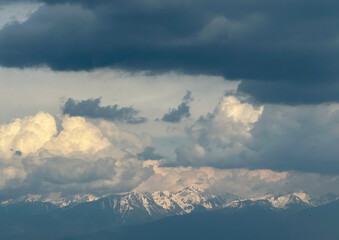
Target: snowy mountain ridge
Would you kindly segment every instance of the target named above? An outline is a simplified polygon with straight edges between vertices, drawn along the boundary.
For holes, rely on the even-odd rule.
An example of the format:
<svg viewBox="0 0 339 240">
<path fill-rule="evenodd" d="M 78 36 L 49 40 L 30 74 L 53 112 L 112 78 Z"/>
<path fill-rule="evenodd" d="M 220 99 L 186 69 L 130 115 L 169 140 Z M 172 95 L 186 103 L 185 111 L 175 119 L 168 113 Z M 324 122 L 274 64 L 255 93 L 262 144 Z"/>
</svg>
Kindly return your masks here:
<svg viewBox="0 0 339 240">
<path fill-rule="evenodd" d="M 312 199 L 311 196 L 304 192 L 296 192 L 287 194 L 275 195 L 269 194 L 259 197 L 242 199 L 230 193 L 219 195 L 210 194 L 200 189 L 193 187 L 188 187 L 176 192 L 160 191 L 151 193 L 147 192 L 142 193 L 136 192 L 132 192 L 121 194 L 113 194 L 100 197 L 88 194 L 78 195 L 63 197 L 58 194 L 51 194 L 46 196 L 29 194 L 13 200 L 3 201 L 0 205 L 2 207 L 14 206 L 23 203 L 42 203 L 54 205 L 56 209 L 64 209 L 68 211 L 83 212 L 91 210 L 95 212 L 101 212 L 105 214 L 110 214 L 119 220 L 115 220 L 122 224 L 130 222 L 146 221 L 154 219 L 159 219 L 168 216 L 188 214 L 194 212 L 210 211 L 221 209 L 242 209 L 247 207 L 258 206 L 275 211 L 279 211 L 289 209 L 302 209 L 324 204 L 339 198 L 334 195 L 323 196 L 321 199 Z"/>
<path fill-rule="evenodd" d="M 11 199 L 7 200 L 1 202 L 0 206 L 3 205 L 7 205 L 20 203 L 24 202 L 28 203 L 31 202 L 35 202 L 50 203 L 59 207 L 64 207 L 68 206 L 72 204 L 76 204 L 85 202 L 89 202 L 94 201 L 99 199 L 99 197 L 89 194 L 79 194 L 65 197 L 61 197 L 60 194 L 50 194 L 46 195 L 36 194 L 27 194 L 15 199 Z"/>
</svg>

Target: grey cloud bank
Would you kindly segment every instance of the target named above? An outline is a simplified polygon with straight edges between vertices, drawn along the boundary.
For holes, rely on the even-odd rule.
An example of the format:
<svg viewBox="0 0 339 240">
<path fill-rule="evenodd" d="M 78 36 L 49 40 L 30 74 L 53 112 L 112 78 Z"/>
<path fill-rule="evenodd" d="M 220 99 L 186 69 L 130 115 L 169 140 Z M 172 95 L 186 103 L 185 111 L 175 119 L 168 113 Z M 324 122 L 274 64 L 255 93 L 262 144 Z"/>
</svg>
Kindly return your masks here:
<svg viewBox="0 0 339 240">
<path fill-rule="evenodd" d="M 155 152 L 155 148 L 149 146 L 145 148 L 143 152 L 137 154 L 138 159 L 143 160 L 159 160 L 165 158 L 160 154 Z"/>
<path fill-rule="evenodd" d="M 168 113 L 164 114 L 163 118 L 162 116 L 162 121 L 167 122 L 175 123 L 180 122 L 183 118 L 187 118 L 190 117 L 190 108 L 189 103 L 194 100 L 193 99 L 190 91 L 187 91 L 186 95 L 183 98 L 181 103 L 178 107 L 174 109 L 170 109 Z"/>
<path fill-rule="evenodd" d="M 0 31 L 0 64 L 4 66 L 23 67 L 47 65 L 56 70 L 89 70 L 102 67 L 111 67 L 134 71 L 150 70 L 154 73 L 168 71 L 181 71 L 191 74 L 206 74 L 221 75 L 229 79 L 244 79 L 238 89 L 251 95 L 261 102 L 296 104 L 303 103 L 316 103 L 338 101 L 339 89 L 337 82 L 339 71 L 337 67 L 339 54 L 337 21 L 339 21 L 337 11 L 339 2 L 331 0 L 317 1 L 294 0 L 278 1 L 258 0 L 254 2 L 249 0 L 233 1 L 229 0 L 195 1 L 177 1 L 161 0 L 157 1 L 115 0 L 91 1 L 46 1 L 46 5 L 39 8 L 26 22 L 10 24 Z"/>
<path fill-rule="evenodd" d="M 94 99 L 90 99 L 79 101 L 69 98 L 62 107 L 61 106 L 63 114 L 67 114 L 71 116 L 79 116 L 91 118 L 95 119 L 96 118 L 100 118 L 111 121 L 116 121 L 125 122 L 131 124 L 138 124 L 146 122 L 148 120 L 144 117 L 136 117 L 138 111 L 131 107 L 125 107 L 121 108 L 117 105 L 100 107 L 101 98 Z"/>
</svg>

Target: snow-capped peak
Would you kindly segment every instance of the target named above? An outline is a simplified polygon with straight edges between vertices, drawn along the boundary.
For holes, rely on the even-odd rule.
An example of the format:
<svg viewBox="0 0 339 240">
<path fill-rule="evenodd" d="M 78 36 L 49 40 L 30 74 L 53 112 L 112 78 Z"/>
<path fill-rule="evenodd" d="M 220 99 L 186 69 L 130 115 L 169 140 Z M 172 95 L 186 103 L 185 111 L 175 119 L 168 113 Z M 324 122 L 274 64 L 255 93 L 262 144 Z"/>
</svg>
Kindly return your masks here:
<svg viewBox="0 0 339 240">
<path fill-rule="evenodd" d="M 306 193 L 304 192 L 294 192 L 296 193 L 286 194 L 288 195 L 273 196 L 268 198 L 268 200 L 272 205 L 273 207 L 278 208 L 286 208 L 289 204 L 302 203 L 306 204 L 307 205 L 312 205 L 310 202 L 311 197 Z"/>
<path fill-rule="evenodd" d="M 53 193 L 45 195 L 35 194 L 27 194 L 20 197 L 16 199 L 11 199 L 4 201 L 1 202 L 1 205 L 5 205 L 18 203 L 23 202 L 29 203 L 36 202 L 51 203 L 59 207 L 64 207 L 73 204 L 95 201 L 96 200 L 100 198 L 90 194 L 80 194 L 69 196 L 63 196 L 62 197 L 60 193 Z"/>
<path fill-rule="evenodd" d="M 77 195 L 65 197 L 59 193 L 55 193 L 46 195 L 35 195 L 31 194 L 23 196 L 17 199 L 4 201 L 1 205 L 5 205 L 14 204 L 22 202 L 36 202 L 51 203 L 57 207 L 61 208 L 69 206 L 76 207 L 79 203 L 94 202 L 92 205 L 100 205 L 99 209 L 104 211 L 108 210 L 124 219 L 131 218 L 134 216 L 146 216 L 152 218 L 159 218 L 165 216 L 187 214 L 196 211 L 207 211 L 225 208 L 242 208 L 254 206 L 259 206 L 273 210 L 294 209 L 300 209 L 326 203 L 333 199 L 337 199 L 331 195 L 322 197 L 320 200 L 311 199 L 310 195 L 304 192 L 298 192 L 276 195 L 268 194 L 258 197 L 252 198 L 240 199 L 236 196 L 229 193 L 221 195 L 216 195 L 210 194 L 201 189 L 191 186 L 176 192 L 163 191 L 159 191 L 151 193 L 132 192 L 121 194 L 115 194 L 99 197 L 88 194 Z"/>
<path fill-rule="evenodd" d="M 271 209 L 279 210 L 282 209 L 286 209 L 297 206 L 297 207 L 301 208 L 315 206 L 314 202 L 311 199 L 310 195 L 304 192 L 292 192 L 294 193 L 276 195 L 268 194 L 261 196 L 252 198 L 237 200 L 226 205 L 233 208 L 243 208 L 243 207 L 256 205 L 265 206 Z"/>
</svg>

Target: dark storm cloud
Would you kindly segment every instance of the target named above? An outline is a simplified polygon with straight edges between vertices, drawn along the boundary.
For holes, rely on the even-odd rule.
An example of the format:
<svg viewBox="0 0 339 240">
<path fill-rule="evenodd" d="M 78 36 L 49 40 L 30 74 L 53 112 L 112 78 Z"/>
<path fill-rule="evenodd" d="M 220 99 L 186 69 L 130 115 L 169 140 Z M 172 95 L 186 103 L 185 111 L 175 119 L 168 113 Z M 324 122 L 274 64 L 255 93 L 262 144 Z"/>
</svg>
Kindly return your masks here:
<svg viewBox="0 0 339 240">
<path fill-rule="evenodd" d="M 131 107 L 125 107 L 119 108 L 119 105 L 107 106 L 100 106 L 101 98 L 94 99 L 90 99 L 79 101 L 69 98 L 66 102 L 62 107 L 63 114 L 67 114 L 71 116 L 79 116 L 91 118 L 102 118 L 111 121 L 117 121 L 124 122 L 132 124 L 136 124 L 143 123 L 147 121 L 147 119 L 143 117 L 136 117 L 138 111 Z"/>
<path fill-rule="evenodd" d="M 164 114 L 163 118 L 162 116 L 162 121 L 174 123 L 180 122 L 183 119 L 181 118 L 186 118 L 190 117 L 190 111 L 189 113 L 190 108 L 189 104 L 193 99 L 191 96 L 191 92 L 189 91 L 188 90 L 185 96 L 184 96 L 182 101 L 180 105 L 175 109 L 170 109 L 168 113 Z"/>
<path fill-rule="evenodd" d="M 102 0 L 98 1 L 62 0 L 45 0 L 46 5 L 41 7 L 23 24 L 13 23 L 0 31 L 0 64 L 4 66 L 25 67 L 30 66 L 47 65 L 56 70 L 89 70 L 100 67 L 113 67 L 130 71 L 149 70 L 155 73 L 174 70 L 194 74 L 204 74 L 221 75 L 229 79 L 244 79 L 239 89 L 254 96 L 258 101 L 267 102 L 295 104 L 302 103 L 317 103 L 339 100 L 339 87 L 336 83 L 339 75 L 339 30 L 337 26 L 339 19 L 338 11 L 339 2 L 334 0 L 255 0 L 208 0 Z"/>
</svg>

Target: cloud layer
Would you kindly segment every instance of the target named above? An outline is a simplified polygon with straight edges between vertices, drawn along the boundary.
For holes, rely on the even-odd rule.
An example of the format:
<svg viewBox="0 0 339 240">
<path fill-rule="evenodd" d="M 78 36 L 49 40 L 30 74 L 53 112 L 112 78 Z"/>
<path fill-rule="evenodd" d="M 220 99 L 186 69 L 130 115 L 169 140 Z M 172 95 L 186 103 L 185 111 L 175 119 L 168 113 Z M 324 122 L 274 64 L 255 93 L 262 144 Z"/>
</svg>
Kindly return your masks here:
<svg viewBox="0 0 339 240">
<path fill-rule="evenodd" d="M 149 1 L 143 0 L 119 1 L 61 1 L 45 0 L 46 5 L 42 6 L 24 23 L 13 23 L 0 30 L 0 63 L 4 66 L 23 67 L 47 65 L 56 70 L 88 70 L 101 67 L 111 67 L 136 71 L 150 70 L 154 73 L 174 70 L 194 74 L 207 74 L 220 75 L 230 79 L 244 79 L 239 89 L 263 102 L 286 103 L 290 104 L 338 101 L 338 57 L 339 51 L 338 44 L 337 13 L 338 3 L 332 0 L 316 1 L 295 0 L 279 1 L 258 0 L 255 5 L 249 0 L 234 1 L 230 0 L 192 1 L 175 1 L 171 0 Z"/>
<path fill-rule="evenodd" d="M 153 147 L 151 138 L 147 135 L 139 136 L 119 129 L 114 123 L 104 120 L 92 122 L 82 117 L 63 116 L 60 127 L 56 118 L 47 113 L 41 112 L 35 115 L 13 120 L 9 123 L 0 126 L 0 200 L 28 194 L 45 194 L 56 193 L 67 194 L 88 193 L 96 195 L 129 191 L 151 191 L 166 190 L 175 191 L 191 185 L 217 193 L 230 192 L 243 196 L 256 196 L 267 192 L 276 193 L 305 190 L 319 194 L 331 191 L 338 192 L 339 177 L 337 175 L 339 168 L 338 153 L 335 149 L 338 133 L 339 109 L 337 105 L 320 105 L 315 108 L 307 107 L 290 107 L 282 106 L 278 111 L 270 106 L 255 106 L 234 96 L 224 96 L 213 112 L 202 117 L 186 130 L 192 145 L 182 146 L 177 149 L 177 162 L 170 167 L 168 160 Z"/>
</svg>

